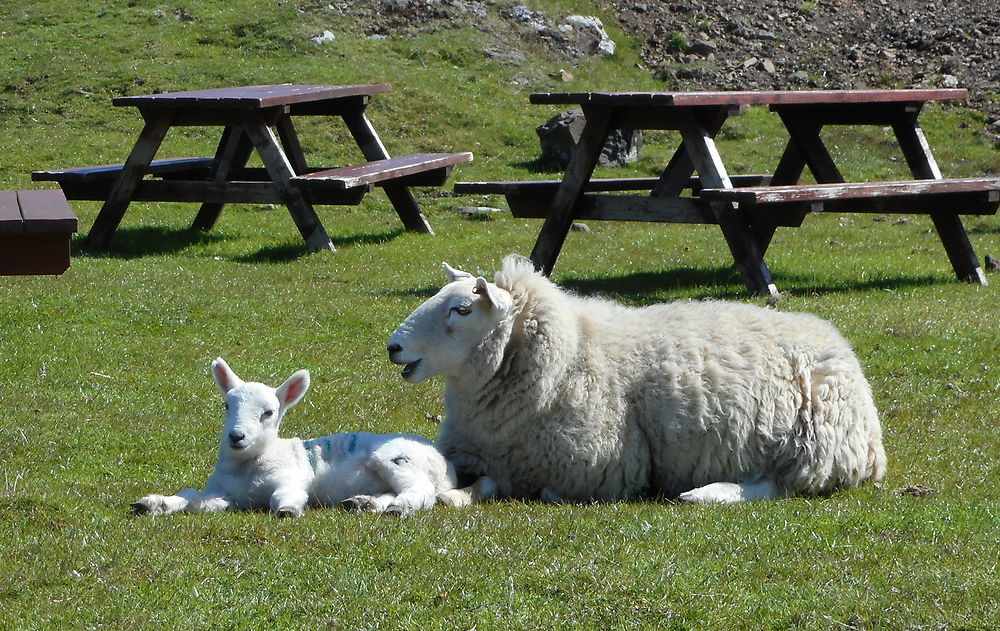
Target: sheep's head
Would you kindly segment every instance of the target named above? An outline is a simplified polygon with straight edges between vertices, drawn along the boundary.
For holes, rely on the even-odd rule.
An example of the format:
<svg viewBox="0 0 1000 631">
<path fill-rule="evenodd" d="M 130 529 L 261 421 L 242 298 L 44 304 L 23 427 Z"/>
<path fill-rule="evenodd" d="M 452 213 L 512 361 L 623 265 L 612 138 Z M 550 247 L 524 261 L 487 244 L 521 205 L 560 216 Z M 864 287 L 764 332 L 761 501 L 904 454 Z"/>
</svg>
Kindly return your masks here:
<svg viewBox="0 0 1000 631">
<path fill-rule="evenodd" d="M 445 262 L 444 267 L 450 282 L 437 293 L 412 312 L 390 337 L 387 348 L 391 362 L 404 366 L 401 376 L 409 382 L 416 383 L 434 376 L 460 377 L 468 373 L 472 356 L 482 345 L 484 341 L 511 310 L 511 298 L 509 293 L 484 279 L 453 268 Z"/>
<path fill-rule="evenodd" d="M 255 454 L 269 441 L 277 437 L 279 426 L 285 412 L 301 400 L 310 384 L 309 371 L 303 370 L 296 372 L 276 389 L 260 383 L 245 382 L 234 373 L 221 357 L 211 363 L 212 374 L 225 399 L 225 421 L 221 438 L 223 448 L 235 453 Z"/>
</svg>

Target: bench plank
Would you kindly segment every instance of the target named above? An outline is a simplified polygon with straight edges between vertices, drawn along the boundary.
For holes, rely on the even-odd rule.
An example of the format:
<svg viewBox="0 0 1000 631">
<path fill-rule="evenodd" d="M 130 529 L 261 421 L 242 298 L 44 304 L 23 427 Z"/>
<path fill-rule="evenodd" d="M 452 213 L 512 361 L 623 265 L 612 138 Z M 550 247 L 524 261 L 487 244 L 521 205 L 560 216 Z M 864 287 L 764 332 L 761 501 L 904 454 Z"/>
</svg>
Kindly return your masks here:
<svg viewBox="0 0 1000 631">
<path fill-rule="evenodd" d="M 801 202 L 820 202 L 830 200 L 850 200 L 889 197 L 917 197 L 931 195 L 985 193 L 988 201 L 1000 200 L 1000 177 L 933 179 L 880 182 L 814 184 L 733 188 L 735 189 L 709 188 L 701 190 L 699 194 L 702 199 L 761 205 Z"/>
<path fill-rule="evenodd" d="M 114 180 L 120 175 L 124 167 L 124 163 L 102 165 L 50 170 L 32 171 L 32 181 L 47 181 L 85 183 L 93 181 Z M 207 174 L 213 162 L 212 158 L 187 157 L 156 160 L 152 161 L 147 172 L 156 176 L 161 176 L 187 172 L 197 172 L 202 171 Z"/>
<path fill-rule="evenodd" d="M 291 178 L 297 185 L 312 186 L 324 186 L 341 189 L 346 189 L 396 180 L 417 174 L 432 171 L 441 171 L 446 176 L 446 171 L 457 164 L 472 161 L 472 154 L 468 152 L 460 153 L 428 153 L 414 154 L 351 165 L 301 175 Z"/>
<path fill-rule="evenodd" d="M 457 194 L 496 194 L 515 195 L 527 197 L 533 195 L 543 198 L 554 196 L 561 182 L 560 180 L 529 180 L 523 181 L 489 182 L 456 182 L 453 190 Z M 617 191 L 652 190 L 660 178 L 649 177 L 647 178 L 595 178 L 588 181 L 583 188 L 584 192 L 610 192 Z M 732 184 L 736 187 L 765 185 L 770 182 L 770 175 L 744 175 L 731 177 Z M 701 188 L 701 179 L 695 176 L 688 179 L 685 188 L 697 190 Z"/>
<path fill-rule="evenodd" d="M 77 230 L 77 218 L 70 208 L 61 190 L 0 191 L 0 275 L 21 275 L 60 274 L 69 267 L 71 234 Z"/>
</svg>

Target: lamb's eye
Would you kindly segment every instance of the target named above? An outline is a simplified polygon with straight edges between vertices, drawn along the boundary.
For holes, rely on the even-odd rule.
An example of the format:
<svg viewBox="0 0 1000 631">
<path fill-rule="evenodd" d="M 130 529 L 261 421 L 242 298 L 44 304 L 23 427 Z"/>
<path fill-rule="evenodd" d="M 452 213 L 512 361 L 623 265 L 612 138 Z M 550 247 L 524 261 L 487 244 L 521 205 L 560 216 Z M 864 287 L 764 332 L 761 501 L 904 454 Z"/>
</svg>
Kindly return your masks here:
<svg viewBox="0 0 1000 631">
<path fill-rule="evenodd" d="M 261 418 L 265 419 L 269 418 L 273 416 L 274 412 L 273 410 L 267 410 L 262 413 Z"/>
<path fill-rule="evenodd" d="M 460 305 L 452 308 L 452 310 L 459 314 L 463 316 L 468 315 L 473 311 L 469 306 L 464 305 Z"/>
</svg>

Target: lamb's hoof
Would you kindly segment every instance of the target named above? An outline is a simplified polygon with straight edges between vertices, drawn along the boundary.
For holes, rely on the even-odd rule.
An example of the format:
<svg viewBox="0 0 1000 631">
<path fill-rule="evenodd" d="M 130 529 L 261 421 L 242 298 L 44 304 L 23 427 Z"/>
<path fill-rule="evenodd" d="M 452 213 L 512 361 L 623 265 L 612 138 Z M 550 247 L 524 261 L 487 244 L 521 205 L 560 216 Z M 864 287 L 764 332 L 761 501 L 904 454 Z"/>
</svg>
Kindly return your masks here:
<svg viewBox="0 0 1000 631">
<path fill-rule="evenodd" d="M 275 513 L 278 518 L 296 518 L 304 516 L 304 512 L 301 508 L 295 507 L 283 507 L 276 510 Z"/>
<path fill-rule="evenodd" d="M 356 495 L 342 501 L 341 504 L 346 510 L 353 512 L 377 512 L 378 508 L 373 497 L 366 495 Z"/>
<path fill-rule="evenodd" d="M 152 511 L 151 507 L 141 501 L 138 501 L 131 504 L 131 511 L 133 515 L 138 516 L 149 515 Z"/>
<path fill-rule="evenodd" d="M 390 504 L 384 509 L 383 514 L 395 516 L 400 518 L 404 518 L 409 516 L 413 513 L 413 509 L 407 506 L 396 504 Z"/>
</svg>

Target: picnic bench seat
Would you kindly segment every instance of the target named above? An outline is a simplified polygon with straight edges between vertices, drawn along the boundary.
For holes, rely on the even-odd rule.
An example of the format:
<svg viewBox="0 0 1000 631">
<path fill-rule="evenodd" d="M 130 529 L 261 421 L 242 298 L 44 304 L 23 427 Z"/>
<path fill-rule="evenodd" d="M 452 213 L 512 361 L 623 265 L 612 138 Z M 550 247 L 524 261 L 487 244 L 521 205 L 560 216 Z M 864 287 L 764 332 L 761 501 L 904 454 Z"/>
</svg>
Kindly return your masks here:
<svg viewBox="0 0 1000 631">
<path fill-rule="evenodd" d="M 561 183 L 559 180 L 530 180 L 526 181 L 484 182 L 459 182 L 454 185 L 455 194 L 504 194 L 513 217 L 522 218 L 547 218 L 549 207 Z M 651 197 L 645 199 L 646 205 L 634 198 L 627 204 L 635 209 L 631 212 L 618 211 L 617 218 L 623 220 L 701 222 L 711 222 L 710 218 L 698 212 L 690 203 L 661 200 Z M 587 181 L 582 188 L 584 193 L 612 193 L 628 191 L 651 191 L 660 179 L 656 177 L 627 178 L 594 178 Z M 766 185 L 770 182 L 770 175 L 735 175 L 730 178 L 735 187 Z M 591 199 L 585 198 L 581 204 L 579 219 L 601 219 L 606 218 L 592 208 Z M 683 187 L 697 194 L 703 187 L 698 175 L 689 178 Z M 659 207 L 670 206 L 670 209 L 660 208 L 661 212 L 651 211 L 649 207 Z"/>
<path fill-rule="evenodd" d="M 291 178 L 291 182 L 303 188 L 320 187 L 343 190 L 372 185 L 439 186 L 445 183 L 453 167 L 457 164 L 472 161 L 473 155 L 469 151 L 459 153 L 420 153 L 372 161 L 297 175 Z"/>
<path fill-rule="evenodd" d="M 71 209 L 62 190 L 46 190 L 0 191 L 0 275 L 20 275 L 61 274 L 69 267 L 71 235 L 78 229 L 78 219 Z"/>
<path fill-rule="evenodd" d="M 703 200 L 733 202 L 759 211 L 768 208 L 794 211 L 819 212 L 856 212 L 860 213 L 887 212 L 906 214 L 956 213 L 961 214 L 995 214 L 1000 204 L 1000 177 L 979 177 L 975 178 L 929 179 L 877 182 L 833 183 L 772 186 L 755 186 L 729 189 L 715 188 L 702 189 L 698 194 Z"/>
<path fill-rule="evenodd" d="M 50 170 L 40 170 L 32 172 L 32 181 L 48 181 L 78 183 L 85 183 L 97 181 L 110 181 L 116 179 L 121 173 L 124 167 L 123 163 Z M 177 176 L 188 177 L 196 173 L 203 172 L 206 177 L 213 162 L 212 158 L 185 157 L 181 158 L 153 160 L 147 170 L 150 175 L 164 177 L 173 175 Z"/>
</svg>

